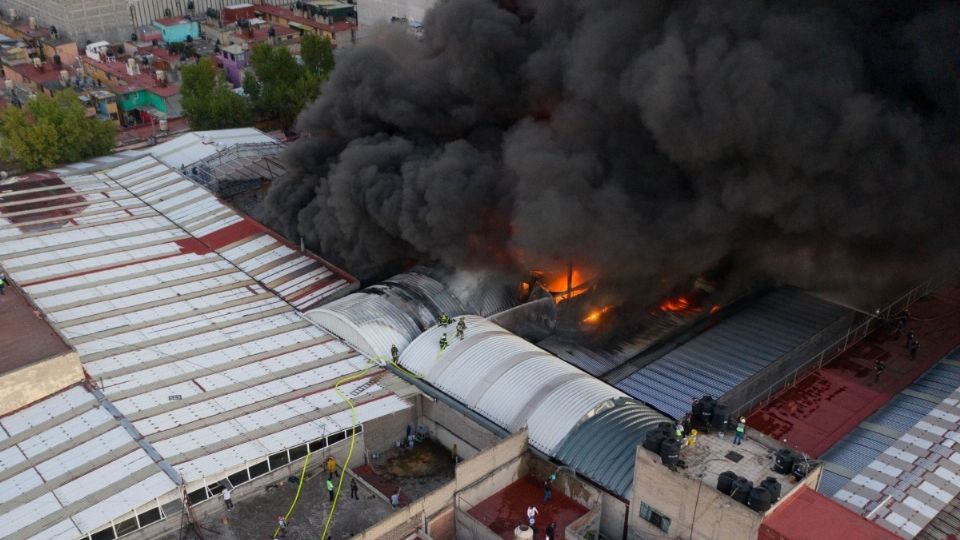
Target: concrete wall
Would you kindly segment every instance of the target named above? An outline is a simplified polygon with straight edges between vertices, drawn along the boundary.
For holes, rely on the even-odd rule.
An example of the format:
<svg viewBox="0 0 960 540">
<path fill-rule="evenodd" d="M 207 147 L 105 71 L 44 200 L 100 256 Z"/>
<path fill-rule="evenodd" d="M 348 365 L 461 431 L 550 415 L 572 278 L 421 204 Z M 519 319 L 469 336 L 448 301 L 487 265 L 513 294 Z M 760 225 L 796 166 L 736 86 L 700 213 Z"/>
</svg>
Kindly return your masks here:
<svg viewBox="0 0 960 540">
<path fill-rule="evenodd" d="M 352 538 L 356 540 L 400 540 L 406 538 L 419 529 L 425 529 L 427 534 L 433 536 L 434 525 L 438 534 L 434 540 L 441 540 L 454 537 L 461 538 L 459 532 L 453 533 L 451 515 L 455 501 L 464 488 L 472 489 L 478 495 L 489 489 L 491 494 L 506 486 L 509 482 L 498 484 L 513 474 L 509 467 L 503 467 L 504 462 L 509 462 L 511 467 L 518 467 L 521 460 L 520 456 L 527 450 L 526 430 L 501 442 L 501 444 L 457 465 L 455 479 L 405 507 L 400 508 L 384 520 Z"/>
<path fill-rule="evenodd" d="M 456 534 L 457 540 L 502 540 L 502 538 L 487 527 L 483 523 L 469 515 L 466 511 L 458 508 L 455 513 L 456 521 Z"/>
<path fill-rule="evenodd" d="M 420 424 L 426 426 L 431 436 L 445 447 L 450 448 L 456 443 L 458 447 L 458 455 L 462 458 L 467 459 L 472 457 L 481 451 L 494 446 L 500 442 L 499 437 L 467 417 L 441 402 L 421 397 L 421 413 Z"/>
<path fill-rule="evenodd" d="M 607 537 L 614 540 L 622 540 L 627 523 L 628 504 L 615 496 L 605 491 L 600 491 L 601 501 L 600 531 Z"/>
<path fill-rule="evenodd" d="M 636 457 L 633 494 L 630 505 L 628 538 L 657 538 L 661 537 L 709 540 L 755 540 L 763 516 L 718 491 L 714 487 L 686 477 L 668 469 L 661 464 L 659 457 L 638 446 Z M 671 520 L 669 530 L 665 533 L 640 516 L 641 503 L 646 503 L 655 511 Z"/>
<path fill-rule="evenodd" d="M 448 508 L 430 519 L 427 526 L 427 534 L 434 540 L 455 540 L 456 536 L 455 517 L 454 518 L 455 510 L 452 508 Z"/>
<path fill-rule="evenodd" d="M 390 448 L 394 447 L 396 442 L 405 440 L 407 425 L 416 425 L 416 404 L 411 407 L 364 423 L 364 437 L 367 452 L 371 454 L 379 454 Z"/>
<path fill-rule="evenodd" d="M 82 43 L 86 38 L 93 41 L 104 40 L 114 42 L 129 38 L 132 28 L 130 12 L 127 0 L 1 0 L 0 5 L 5 11 L 13 7 L 25 22 L 30 15 L 36 17 L 39 23 L 45 26 L 55 25 L 63 36 Z"/>
<path fill-rule="evenodd" d="M 0 416 L 4 415 L 40 400 L 71 385 L 82 381 L 84 376 L 77 352 L 71 352 L 23 367 L 0 376 Z"/>
</svg>

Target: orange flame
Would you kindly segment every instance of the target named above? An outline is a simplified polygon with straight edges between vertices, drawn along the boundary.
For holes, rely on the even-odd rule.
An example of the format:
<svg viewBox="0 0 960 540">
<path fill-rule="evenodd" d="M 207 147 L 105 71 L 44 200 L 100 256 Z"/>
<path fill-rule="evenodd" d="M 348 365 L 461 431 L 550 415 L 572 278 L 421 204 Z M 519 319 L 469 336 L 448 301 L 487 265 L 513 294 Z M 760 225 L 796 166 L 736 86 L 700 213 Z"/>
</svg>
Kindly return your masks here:
<svg viewBox="0 0 960 540">
<path fill-rule="evenodd" d="M 533 271 L 532 273 L 540 282 L 545 289 L 554 295 L 555 302 L 558 304 L 570 298 L 577 296 L 586 292 L 590 288 L 585 286 L 589 280 L 580 270 L 574 268 L 569 277 L 571 277 L 568 284 L 568 273 L 566 270 L 553 272 Z M 568 295 L 568 285 L 570 285 L 570 290 Z"/>
<path fill-rule="evenodd" d="M 678 312 L 687 310 L 691 308 L 689 301 L 684 296 L 680 296 L 672 299 L 669 298 L 663 301 L 660 306 L 660 311 L 671 312 Z"/>
<path fill-rule="evenodd" d="M 720 305 L 718 304 L 716 304 L 712 306 L 709 312 L 710 314 L 714 314 L 718 312 L 720 309 Z"/>
<path fill-rule="evenodd" d="M 582 323 L 589 324 L 594 324 L 598 323 L 603 315 L 610 310 L 610 306 L 604 306 L 603 308 L 597 309 L 590 312 L 582 321 Z"/>
</svg>

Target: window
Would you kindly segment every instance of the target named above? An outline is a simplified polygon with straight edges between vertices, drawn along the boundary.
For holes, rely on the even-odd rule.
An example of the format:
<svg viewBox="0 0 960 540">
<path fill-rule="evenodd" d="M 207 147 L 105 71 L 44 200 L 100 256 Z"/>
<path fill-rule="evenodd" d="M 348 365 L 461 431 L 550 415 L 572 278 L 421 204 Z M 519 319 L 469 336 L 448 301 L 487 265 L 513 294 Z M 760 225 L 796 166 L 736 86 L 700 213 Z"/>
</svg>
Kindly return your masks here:
<svg viewBox="0 0 960 540">
<path fill-rule="evenodd" d="M 323 438 L 317 440 L 310 443 L 309 446 L 310 452 L 316 452 L 320 450 L 326 446 L 326 440 Z"/>
<path fill-rule="evenodd" d="M 641 502 L 639 516 L 657 527 L 664 532 L 667 533 L 671 523 L 671 520 L 661 513 L 643 502 Z"/>
<path fill-rule="evenodd" d="M 237 486 L 249 481 L 249 476 L 247 470 L 242 470 L 227 477 L 231 485 Z"/>
<path fill-rule="evenodd" d="M 207 486 L 211 497 L 216 495 L 223 491 L 224 486 L 221 482 L 217 482 Z"/>
<path fill-rule="evenodd" d="M 139 521 L 139 526 L 144 527 L 161 519 L 160 511 L 158 508 L 154 508 L 142 513 L 137 516 Z"/>
<path fill-rule="evenodd" d="M 265 474 L 269 471 L 269 466 L 267 462 L 268 461 L 264 461 L 251 466 L 250 465 L 249 471 L 251 479 L 256 478 Z"/>
<path fill-rule="evenodd" d="M 290 460 L 293 461 L 300 459 L 306 456 L 307 452 L 307 445 L 302 445 L 297 447 L 291 448 L 289 451 Z"/>
<path fill-rule="evenodd" d="M 182 511 L 182 502 L 180 499 L 176 499 L 162 505 L 161 509 L 163 517 L 169 517 L 178 513 Z"/>
<path fill-rule="evenodd" d="M 112 540 L 116 537 L 112 528 L 113 527 L 109 527 L 91 535 L 91 540 Z"/>
<path fill-rule="evenodd" d="M 339 432 L 329 436 L 327 441 L 328 445 L 332 445 L 339 441 L 344 440 L 346 436 L 345 432 Z"/>
<path fill-rule="evenodd" d="M 132 532 L 138 529 L 137 522 L 135 516 L 130 518 L 116 523 L 116 530 L 118 537 Z"/>
<path fill-rule="evenodd" d="M 207 493 L 205 487 L 201 487 L 201 488 L 187 494 L 190 504 L 196 504 L 203 501 L 207 499 Z"/>
<path fill-rule="evenodd" d="M 284 465 L 288 463 L 289 459 L 286 451 L 271 455 L 269 458 L 270 466 L 271 470 L 275 469 Z"/>
</svg>

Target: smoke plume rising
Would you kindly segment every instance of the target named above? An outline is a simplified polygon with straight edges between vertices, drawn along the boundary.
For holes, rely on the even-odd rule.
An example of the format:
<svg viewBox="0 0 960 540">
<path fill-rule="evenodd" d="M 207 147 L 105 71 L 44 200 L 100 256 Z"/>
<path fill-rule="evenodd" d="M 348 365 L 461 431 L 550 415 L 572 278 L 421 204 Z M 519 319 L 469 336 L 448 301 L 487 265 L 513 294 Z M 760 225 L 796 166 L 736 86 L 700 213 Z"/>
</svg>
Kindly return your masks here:
<svg viewBox="0 0 960 540">
<path fill-rule="evenodd" d="M 274 184 L 267 198 L 267 222 L 366 279 L 411 260 L 433 261 L 457 268 L 561 268 L 571 260 L 638 294 L 659 293 L 688 276 L 724 264 L 743 275 L 762 274 L 803 286 L 825 289 L 872 289 L 925 275 L 957 260 L 960 156 L 960 7 L 954 2 L 731 1 L 644 2 L 633 0 L 521 0 L 508 6 L 488 0 L 442 0 L 427 14 L 422 41 L 389 27 L 343 56 L 318 100 L 301 113 L 296 130 L 305 135 L 285 155 L 291 173 Z"/>
</svg>

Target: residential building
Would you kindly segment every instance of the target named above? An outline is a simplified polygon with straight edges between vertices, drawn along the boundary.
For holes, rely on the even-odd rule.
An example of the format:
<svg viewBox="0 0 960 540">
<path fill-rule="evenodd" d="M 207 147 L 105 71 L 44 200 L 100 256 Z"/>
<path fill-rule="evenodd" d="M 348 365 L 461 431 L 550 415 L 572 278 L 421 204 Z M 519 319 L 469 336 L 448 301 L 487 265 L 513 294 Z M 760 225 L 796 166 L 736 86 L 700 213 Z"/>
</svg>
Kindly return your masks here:
<svg viewBox="0 0 960 540">
<path fill-rule="evenodd" d="M 194 20 L 207 19 L 215 23 L 221 17 L 227 17 L 227 12 L 243 4 L 242 0 L 125 0 L 129 5 L 129 16 L 136 26 L 147 25 L 159 18 L 190 15 Z M 257 4 L 284 5 L 290 5 L 292 0 L 255 0 Z M 224 24 L 233 22 L 225 19 Z"/>
<path fill-rule="evenodd" d="M 235 87 L 239 87 L 243 84 L 244 70 L 249 66 L 249 50 L 242 45 L 238 44 L 231 44 L 221 48 L 217 55 L 216 60 L 219 66 L 223 69 L 226 79 Z"/>
<path fill-rule="evenodd" d="M 19 40 L 25 44 L 28 54 L 41 56 L 41 60 L 47 60 L 59 56 L 62 62 L 72 64 L 76 59 L 79 53 L 75 42 L 61 35 L 59 30 L 54 27 L 47 27 L 40 25 L 36 18 L 32 17 L 25 20 L 21 17 L 14 19 L 9 18 L 9 13 L 0 13 L 6 18 L 0 18 L 0 34 L 6 36 L 12 40 Z"/>
<path fill-rule="evenodd" d="M 110 50 L 100 44 L 91 44 L 82 60 L 85 74 L 99 82 L 105 88 L 116 94 L 122 125 L 126 127 L 144 124 L 162 123 L 169 119 L 182 116 L 182 108 L 180 104 L 180 90 L 175 69 L 158 69 L 156 65 L 144 64 L 135 57 L 123 57 L 110 54 Z"/>
<path fill-rule="evenodd" d="M 307 32 L 317 34 L 331 40 L 336 47 L 350 47 L 356 42 L 356 32 L 357 26 L 355 18 L 345 16 L 345 11 L 339 9 L 334 13 L 322 11 L 311 4 L 301 4 L 303 8 L 296 11 L 270 5 L 262 5 L 256 6 L 256 14 L 269 23 L 297 30 L 303 33 Z"/>
<path fill-rule="evenodd" d="M 129 0 L 0 0 L 0 10 L 5 18 L 26 21 L 32 16 L 40 23 L 55 27 L 62 36 L 79 42 L 102 39 L 117 41 L 129 36 L 133 27 L 130 18 Z"/>
<path fill-rule="evenodd" d="M 418 34 L 422 33 L 423 22 L 427 10 L 435 4 L 437 0 L 357 0 L 356 7 L 358 26 L 358 39 L 362 39 L 369 35 L 370 31 L 378 24 L 390 23 L 406 25 L 412 33 Z"/>
<path fill-rule="evenodd" d="M 200 28 L 199 23 L 186 16 L 180 16 L 176 17 L 169 17 L 158 19 L 152 23 L 160 31 L 164 43 L 177 43 L 185 41 L 191 41 L 198 38 L 200 34 Z"/>
<path fill-rule="evenodd" d="M 75 69 L 71 66 L 49 62 L 41 62 L 39 58 L 34 57 L 33 62 L 28 62 L 5 66 L 4 71 L 7 80 L 16 85 L 26 88 L 35 93 L 43 93 L 51 96 L 58 91 L 71 87 L 75 78 Z"/>
</svg>

